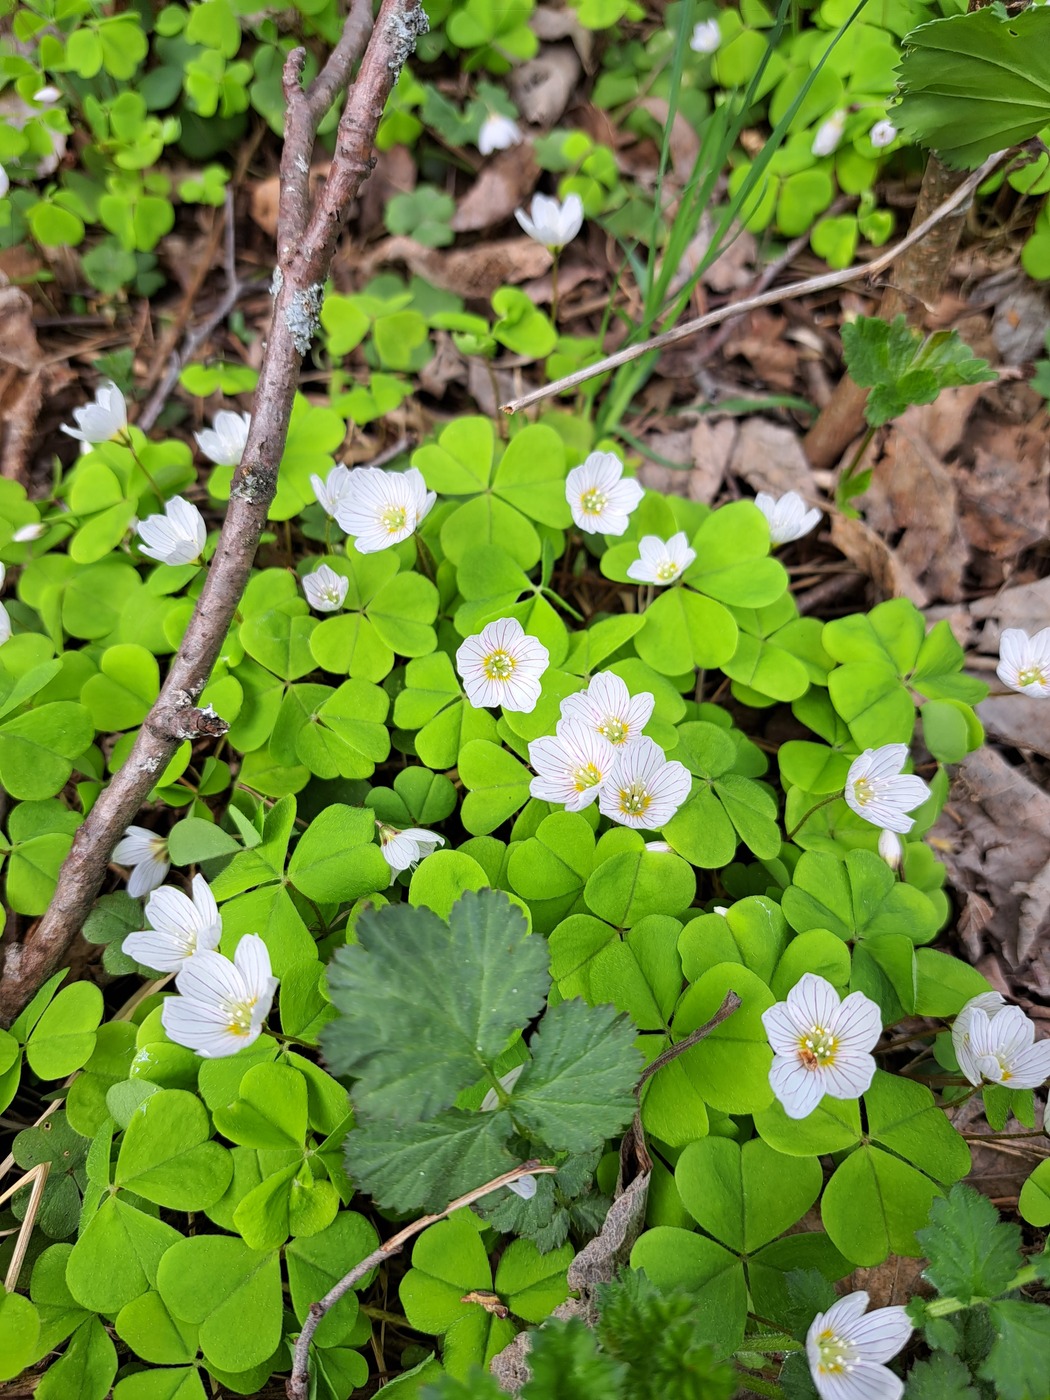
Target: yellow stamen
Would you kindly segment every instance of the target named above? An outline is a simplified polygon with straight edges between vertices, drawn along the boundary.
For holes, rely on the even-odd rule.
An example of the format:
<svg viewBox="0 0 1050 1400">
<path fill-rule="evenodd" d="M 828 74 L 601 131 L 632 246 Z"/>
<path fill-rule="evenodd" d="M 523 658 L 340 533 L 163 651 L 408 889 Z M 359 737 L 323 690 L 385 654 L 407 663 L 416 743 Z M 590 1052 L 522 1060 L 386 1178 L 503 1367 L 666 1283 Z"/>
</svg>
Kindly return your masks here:
<svg viewBox="0 0 1050 1400">
<path fill-rule="evenodd" d="M 581 508 L 585 514 L 594 515 L 600 515 L 608 503 L 608 496 L 595 487 L 582 494 L 580 500 Z"/>
<path fill-rule="evenodd" d="M 389 505 L 383 509 L 380 515 L 380 521 L 390 534 L 398 533 L 405 528 L 407 520 L 407 512 L 404 506 Z"/>
<path fill-rule="evenodd" d="M 605 717 L 598 726 L 598 732 L 610 742 L 615 745 L 623 744 L 628 737 L 629 727 L 626 722 L 615 716 L 609 716 Z"/>
<path fill-rule="evenodd" d="M 502 649 L 497 649 L 484 658 L 483 667 L 487 678 L 491 680 L 505 681 L 509 680 L 517 665 L 515 658 Z"/>
<path fill-rule="evenodd" d="M 619 795 L 621 811 L 627 816 L 642 816 L 651 805 L 652 798 L 642 783 L 636 780 L 628 788 L 621 788 Z"/>
<path fill-rule="evenodd" d="M 582 792 L 596 785 L 602 781 L 603 775 L 592 762 L 575 769 L 572 775 L 573 784 L 578 792 Z"/>
</svg>

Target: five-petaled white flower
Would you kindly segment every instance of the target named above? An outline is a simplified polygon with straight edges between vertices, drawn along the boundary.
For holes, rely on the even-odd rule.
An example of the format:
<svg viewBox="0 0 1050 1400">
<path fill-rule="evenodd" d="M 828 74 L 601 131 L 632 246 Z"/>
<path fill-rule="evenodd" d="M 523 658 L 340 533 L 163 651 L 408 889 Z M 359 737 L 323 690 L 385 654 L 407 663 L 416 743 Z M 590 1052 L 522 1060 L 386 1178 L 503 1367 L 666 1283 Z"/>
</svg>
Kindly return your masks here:
<svg viewBox="0 0 1050 1400">
<path fill-rule="evenodd" d="M 106 382 L 97 389 L 94 402 L 74 411 L 73 416 L 77 426 L 73 428 L 62 424 L 61 431 L 85 444 L 97 445 L 127 433 L 127 410 L 125 398 L 119 389 L 111 382 Z"/>
<path fill-rule="evenodd" d="M 540 679 L 550 664 L 548 649 L 535 638 L 525 633 L 520 623 L 514 619 L 499 619 L 486 625 L 481 633 L 467 638 L 456 651 L 456 663 L 469 703 L 476 708 L 500 706 L 508 710 L 531 712 L 540 698 Z"/>
<path fill-rule="evenodd" d="M 996 676 L 1010 689 L 1029 696 L 1043 698 L 1050 696 L 1050 627 L 1041 630 L 1030 637 L 1021 629 L 1010 628 L 1003 630 L 1000 641 L 1000 658 Z"/>
<path fill-rule="evenodd" d="M 445 845 L 445 838 L 425 830 L 414 828 L 400 829 L 384 824 L 378 824 L 382 855 L 390 867 L 390 884 L 401 871 L 415 868 L 418 863 L 433 852 L 437 847 Z"/>
<path fill-rule="evenodd" d="M 534 195 L 528 215 L 521 207 L 515 211 L 516 220 L 525 232 L 536 241 L 551 249 L 560 249 L 576 237 L 583 224 L 584 211 L 580 195 L 571 192 L 562 204 L 558 199 L 539 194 Z"/>
<path fill-rule="evenodd" d="M 832 155 L 839 145 L 844 135 L 846 116 L 846 111 L 838 110 L 822 123 L 815 133 L 810 152 L 815 156 L 824 157 Z"/>
<path fill-rule="evenodd" d="M 808 509 L 800 495 L 792 490 L 777 498 L 767 493 L 757 493 L 754 503 L 766 518 L 769 525 L 771 546 L 776 546 L 798 540 L 814 529 L 822 519 L 822 512 L 817 508 Z"/>
<path fill-rule="evenodd" d="M 127 885 L 128 894 L 135 899 L 147 894 L 162 884 L 170 868 L 167 839 L 150 830 L 131 824 L 112 852 L 112 860 L 117 864 L 131 867 Z"/>
<path fill-rule="evenodd" d="M 317 569 L 303 576 L 302 583 L 308 602 L 313 609 L 320 612 L 332 612 L 340 609 L 346 597 L 349 586 L 349 579 L 339 574 L 326 564 L 320 564 Z"/>
<path fill-rule="evenodd" d="M 615 746 L 621 746 L 637 739 L 652 715 L 655 702 L 652 692 L 642 692 L 632 697 L 625 682 L 612 671 L 595 673 L 585 691 L 574 693 L 561 702 L 560 711 L 562 720 L 579 718 L 596 733 Z"/>
<path fill-rule="evenodd" d="M 697 53 L 708 55 L 715 53 L 721 44 L 721 33 L 718 20 L 714 18 L 698 22 L 694 27 L 690 40 L 690 49 Z"/>
<path fill-rule="evenodd" d="M 43 521 L 24 525 L 15 530 L 11 537 L 12 543 L 23 543 L 32 542 L 43 536 L 47 530 L 47 526 Z"/>
<path fill-rule="evenodd" d="M 878 840 L 878 854 L 893 871 L 899 869 L 903 859 L 903 848 L 899 837 L 894 831 L 886 829 L 881 831 Z"/>
<path fill-rule="evenodd" d="M 317 500 L 329 517 L 335 518 L 339 506 L 348 500 L 352 490 L 350 469 L 338 463 L 331 468 L 326 478 L 322 479 L 318 474 L 311 474 L 310 480 Z"/>
<path fill-rule="evenodd" d="M 353 537 L 360 554 L 378 552 L 410 537 L 434 505 L 437 494 L 428 491 L 421 473 L 414 467 L 400 473 L 372 467 L 362 467 L 352 472 L 348 491 L 336 504 L 334 516 L 340 527 Z"/>
<path fill-rule="evenodd" d="M 870 1299 L 866 1292 L 858 1291 L 839 1299 L 827 1311 L 816 1316 L 807 1332 L 806 1351 L 812 1378 L 821 1400 L 901 1400 L 905 1385 L 885 1364 L 901 1351 L 911 1337 L 913 1326 L 904 1307 L 896 1306 L 877 1309 L 864 1316 Z"/>
<path fill-rule="evenodd" d="M 537 775 L 530 783 L 530 795 L 537 799 L 564 804 L 567 811 L 578 811 L 589 805 L 598 795 L 601 784 L 609 777 L 615 765 L 618 751 L 592 726 L 580 718 L 559 721 L 555 735 L 542 737 L 529 743 L 529 760 Z"/>
<path fill-rule="evenodd" d="M 633 579 L 639 582 L 665 586 L 676 580 L 696 559 L 696 553 L 688 544 L 687 535 L 683 532 L 678 532 L 665 541 L 656 536 L 643 536 L 639 542 L 639 558 L 628 566 L 627 573 Z"/>
<path fill-rule="evenodd" d="M 220 1058 L 234 1054 L 256 1041 L 271 1007 L 279 980 L 272 976 L 269 953 L 262 938 L 252 933 L 241 937 L 232 961 L 214 951 L 197 952 L 184 963 L 175 980 L 179 995 L 164 999 L 160 1019 L 170 1040 L 191 1049 L 204 1058 Z"/>
<path fill-rule="evenodd" d="M 12 629 L 10 618 L 4 605 L 0 602 L 0 645 L 9 640 L 12 634 Z M 0 561 L 0 588 L 2 590 L 6 576 L 6 566 Z"/>
<path fill-rule="evenodd" d="M 762 1020 L 775 1056 L 769 1072 L 770 1087 L 789 1117 L 797 1120 L 808 1116 L 826 1094 L 839 1099 L 856 1099 L 869 1088 L 877 1066 L 871 1052 L 883 1030 L 879 1006 L 862 992 L 853 992 L 842 1001 L 831 983 L 816 974 L 806 973 L 788 994 L 787 999 L 762 1012 Z"/>
<path fill-rule="evenodd" d="M 213 418 L 213 427 L 196 432 L 194 436 L 201 450 L 208 459 L 220 466 L 234 467 L 239 466 L 247 440 L 251 422 L 251 414 L 246 412 L 240 413 L 221 409 Z"/>
<path fill-rule="evenodd" d="M 165 886 L 153 890 L 145 905 L 145 916 L 150 928 L 127 934 L 122 943 L 122 951 L 140 963 L 161 972 L 179 972 L 190 958 L 216 950 L 221 937 L 222 923 L 214 897 L 205 879 L 199 873 L 192 880 L 192 899 L 176 888 Z"/>
<path fill-rule="evenodd" d="M 908 834 L 914 825 L 914 819 L 907 814 L 927 800 L 931 790 L 918 775 L 903 774 L 902 770 L 908 756 L 907 744 L 899 743 L 866 750 L 853 761 L 848 772 L 843 796 L 850 808 L 863 819 L 881 828 L 900 834 Z"/>
<path fill-rule="evenodd" d="M 486 155 L 518 145 L 522 140 L 522 133 L 516 122 L 501 113 L 490 112 L 482 123 L 478 137 L 477 146 L 480 153 Z"/>
<path fill-rule="evenodd" d="M 1014 1089 L 1033 1089 L 1041 1087 L 1050 1075 L 1050 1039 L 1035 1043 L 1035 1024 L 1019 1007 L 1006 1005 L 1001 995 L 995 992 L 988 992 L 971 999 L 958 1014 L 952 1029 L 953 1046 L 961 1069 L 970 1083 L 977 1086 L 986 1081 Z"/>
<path fill-rule="evenodd" d="M 869 133 L 869 138 L 873 146 L 877 149 L 883 149 L 893 144 L 898 134 L 898 128 L 888 119 L 882 119 L 874 124 Z"/>
<path fill-rule="evenodd" d="M 154 514 L 137 524 L 136 531 L 142 543 L 140 547 L 142 553 L 162 563 L 172 565 L 184 565 L 198 560 L 206 544 L 207 534 L 205 522 L 198 509 L 181 497 L 174 497 L 165 503 L 164 514 Z"/>
<path fill-rule="evenodd" d="M 585 532 L 621 536 L 628 529 L 629 517 L 645 495 L 642 486 L 633 478 L 623 479 L 623 463 L 612 453 L 592 452 L 582 464 L 570 470 L 566 479 L 566 498 L 576 525 Z"/>
<path fill-rule="evenodd" d="M 667 760 L 661 747 L 648 737 L 644 736 L 620 749 L 613 771 L 600 789 L 598 810 L 619 824 L 640 829 L 656 829 L 666 824 L 689 795 L 691 780 L 689 772 L 680 762 Z"/>
</svg>

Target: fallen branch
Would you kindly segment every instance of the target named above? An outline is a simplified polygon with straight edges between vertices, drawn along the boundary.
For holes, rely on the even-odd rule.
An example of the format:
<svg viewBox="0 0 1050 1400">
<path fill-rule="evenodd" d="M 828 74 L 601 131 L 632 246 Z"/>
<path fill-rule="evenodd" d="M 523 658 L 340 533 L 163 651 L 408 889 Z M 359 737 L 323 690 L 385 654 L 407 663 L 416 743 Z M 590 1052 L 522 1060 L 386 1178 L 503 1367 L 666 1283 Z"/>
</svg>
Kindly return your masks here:
<svg viewBox="0 0 1050 1400">
<path fill-rule="evenodd" d="M 638 344 L 627 347 L 589 366 L 501 405 L 501 412 L 512 414 L 641 357 L 687 339 L 705 329 L 760 308 L 835 288 L 859 279 L 869 278 L 891 266 L 898 257 L 921 240 L 944 219 L 965 203 L 1007 155 L 1005 151 L 994 155 L 972 174 L 923 222 L 892 248 L 869 261 L 846 269 L 821 275 L 730 304 L 680 325 Z"/>
<path fill-rule="evenodd" d="M 350 1270 L 323 1298 L 311 1304 L 294 1350 L 292 1374 L 286 1384 L 287 1400 L 307 1400 L 309 1346 L 319 1324 L 328 1311 L 369 1272 L 401 1251 L 406 1243 L 429 1226 L 442 1220 L 457 1210 L 471 1205 L 490 1193 L 527 1175 L 555 1174 L 559 1168 L 529 1161 L 455 1199 L 441 1212 L 425 1216 L 407 1226 Z"/>
<path fill-rule="evenodd" d="M 142 726 L 128 758 L 103 791 L 76 836 L 61 870 L 49 909 L 23 943 L 8 943 L 0 994 L 0 1025 L 8 1026 L 64 958 L 93 904 L 111 853 L 182 740 L 221 735 L 229 726 L 210 710 L 197 707 L 246 586 L 276 484 L 301 365 L 316 330 L 326 276 L 351 203 L 372 167 L 374 138 L 388 96 L 427 21 L 418 0 L 384 0 L 371 28 L 371 0 L 352 0 L 343 35 L 320 74 L 306 91 L 301 84 L 306 52 L 295 48 L 286 59 L 283 77 L 286 106 L 273 315 L 253 405 L 251 426 L 240 466 L 236 470 L 220 538 L 193 615 L 158 698 Z M 365 51 L 337 128 L 335 150 L 326 185 L 311 208 L 309 174 L 318 125 L 335 94 L 349 83 L 352 64 Z"/>
</svg>

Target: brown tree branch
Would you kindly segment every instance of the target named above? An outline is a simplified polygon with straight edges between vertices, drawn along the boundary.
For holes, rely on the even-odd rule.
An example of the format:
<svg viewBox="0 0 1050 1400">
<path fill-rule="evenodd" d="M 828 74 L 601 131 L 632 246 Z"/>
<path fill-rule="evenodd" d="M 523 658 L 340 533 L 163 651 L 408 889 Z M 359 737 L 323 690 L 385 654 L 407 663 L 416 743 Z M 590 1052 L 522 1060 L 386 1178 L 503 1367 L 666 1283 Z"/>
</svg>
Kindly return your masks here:
<svg viewBox="0 0 1050 1400">
<path fill-rule="evenodd" d="M 992 156 L 974 172 L 936 209 L 919 226 L 912 229 L 897 245 L 864 264 L 810 278 L 733 303 L 682 324 L 647 340 L 625 348 L 589 366 L 501 405 L 501 412 L 512 414 L 650 353 L 689 338 L 700 331 L 750 311 L 873 276 L 891 266 L 895 260 L 966 203 L 977 188 L 1004 159 L 1006 151 Z"/>
<path fill-rule="evenodd" d="M 292 1373 L 286 1384 L 287 1400 L 306 1400 L 308 1393 L 308 1372 L 309 1346 L 320 1322 L 330 1309 L 369 1272 L 401 1251 L 408 1241 L 431 1225 L 442 1220 L 457 1210 L 471 1205 L 494 1191 L 528 1175 L 555 1174 L 559 1168 L 529 1161 L 455 1199 L 441 1212 L 425 1216 L 407 1226 L 357 1264 L 320 1300 L 311 1304 L 295 1347 Z"/>
<path fill-rule="evenodd" d="M 288 103 L 279 227 L 273 316 L 254 400 L 251 427 L 240 466 L 236 470 L 220 539 L 196 608 L 158 699 L 141 728 L 129 757 L 107 785 L 76 835 L 46 914 L 23 942 L 7 945 L 0 991 L 0 1025 L 9 1026 L 45 979 L 60 965 L 91 908 L 113 849 L 182 740 L 225 733 L 225 721 L 197 705 L 234 617 L 253 564 L 259 537 L 273 498 L 301 364 L 314 334 L 333 252 L 353 198 L 372 168 L 374 136 L 387 98 L 426 21 L 418 0 L 383 0 L 357 76 L 347 95 L 328 181 L 312 211 L 308 203 L 308 176 L 317 128 L 329 95 L 345 85 L 365 34 L 367 0 L 354 0 L 345 25 L 353 36 L 344 35 L 314 87 L 304 94 L 299 80 L 305 55 L 294 50 L 285 67 L 285 90 Z"/>
</svg>

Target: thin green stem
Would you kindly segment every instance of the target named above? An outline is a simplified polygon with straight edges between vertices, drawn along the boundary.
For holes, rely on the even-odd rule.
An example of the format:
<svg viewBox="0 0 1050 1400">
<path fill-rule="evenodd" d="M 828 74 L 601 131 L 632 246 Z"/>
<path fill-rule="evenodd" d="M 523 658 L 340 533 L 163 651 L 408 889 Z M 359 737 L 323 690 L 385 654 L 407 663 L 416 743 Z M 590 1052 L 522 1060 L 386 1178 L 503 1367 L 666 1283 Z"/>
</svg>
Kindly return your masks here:
<svg viewBox="0 0 1050 1400">
<path fill-rule="evenodd" d="M 836 491 L 836 503 L 840 506 L 847 505 L 851 494 L 849 489 L 854 481 L 861 463 L 875 435 L 876 427 L 869 425 L 865 434 L 852 458 L 840 476 Z"/>
<path fill-rule="evenodd" d="M 792 840 L 796 834 L 817 811 L 833 802 L 842 798 L 842 792 L 836 792 L 827 796 L 808 810 L 799 821 L 787 834 L 786 840 Z"/>
<path fill-rule="evenodd" d="M 931 1317 L 942 1317 L 993 1301 L 993 1299 L 975 1298 L 965 1302 L 953 1297 L 935 1299 L 926 1305 L 926 1314 Z M 1014 1277 L 995 1297 L 1001 1297 L 1014 1292 L 1040 1280 L 1039 1270 L 1034 1266 L 1030 1265 L 1019 1270 Z"/>
<path fill-rule="evenodd" d="M 551 282 L 552 287 L 551 298 L 551 321 L 557 331 L 558 307 L 558 275 L 560 248 L 551 248 L 552 257 Z"/>
<path fill-rule="evenodd" d="M 418 530 L 414 536 L 417 549 L 417 555 L 421 572 L 433 583 L 436 577 L 436 562 L 432 553 Z"/>
</svg>

